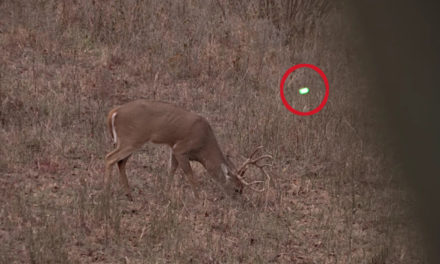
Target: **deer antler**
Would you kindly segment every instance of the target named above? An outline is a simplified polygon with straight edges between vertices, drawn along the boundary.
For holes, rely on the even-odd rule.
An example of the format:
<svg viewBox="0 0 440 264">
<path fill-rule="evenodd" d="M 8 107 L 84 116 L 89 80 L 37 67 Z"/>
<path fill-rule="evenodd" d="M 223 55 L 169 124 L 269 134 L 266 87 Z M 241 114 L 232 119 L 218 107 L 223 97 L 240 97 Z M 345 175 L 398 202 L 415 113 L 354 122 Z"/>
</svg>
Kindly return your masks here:
<svg viewBox="0 0 440 264">
<path fill-rule="evenodd" d="M 247 166 L 252 164 L 260 168 L 269 167 L 272 165 L 270 164 L 263 164 L 259 165 L 258 163 L 259 161 L 264 159 L 268 159 L 272 160 L 274 158 L 270 155 L 263 155 L 259 157 L 254 158 L 257 152 L 263 148 L 263 146 L 260 146 L 256 148 L 249 157 L 240 167 L 237 171 L 237 174 L 242 177 L 244 177 L 243 176 L 247 169 Z"/>
<path fill-rule="evenodd" d="M 274 158 L 270 155 L 262 155 L 258 157 L 254 157 L 257 153 L 257 152 L 263 148 L 263 146 L 258 146 L 252 153 L 249 157 L 240 167 L 237 171 L 237 178 L 246 186 L 255 191 L 262 192 L 265 190 L 264 188 L 260 190 L 255 188 L 251 187 L 251 185 L 259 183 L 268 182 L 270 182 L 270 177 L 268 173 L 263 169 L 266 167 L 270 167 L 273 165 L 269 163 L 259 164 L 257 163 L 260 161 L 266 159 L 272 160 Z M 260 169 L 266 177 L 266 181 L 254 181 L 250 183 L 246 182 L 243 176 L 247 169 L 248 165 L 254 165 Z"/>
</svg>

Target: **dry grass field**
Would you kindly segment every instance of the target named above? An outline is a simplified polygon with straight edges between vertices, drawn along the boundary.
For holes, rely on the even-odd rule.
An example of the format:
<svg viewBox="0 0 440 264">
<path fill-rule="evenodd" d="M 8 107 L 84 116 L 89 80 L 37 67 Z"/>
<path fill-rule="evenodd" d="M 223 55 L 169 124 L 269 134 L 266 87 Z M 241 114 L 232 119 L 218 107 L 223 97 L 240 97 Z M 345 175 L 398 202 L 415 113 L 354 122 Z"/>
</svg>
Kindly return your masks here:
<svg viewBox="0 0 440 264">
<path fill-rule="evenodd" d="M 362 39 L 344 15 L 344 6 L 337 1 L 233 0 L 127 1 L 80 0 L 70 1 L 43 0 L 23 1 L 5 1 L 0 1 L 0 263 L 366 263 L 424 263 L 425 259 L 418 230 L 410 213 L 414 203 L 401 181 L 401 167 L 388 147 L 387 135 L 381 132 L 382 120 L 369 96 L 369 81 L 356 54 Z M 122 193 L 115 168 L 113 172 L 113 194 L 108 200 L 103 194 L 104 156 L 114 148 L 104 120 L 111 107 L 140 98 L 167 101 L 202 115 L 208 119 L 223 150 L 238 165 L 258 145 L 274 156 L 270 185 L 261 193 L 245 189 L 242 199 L 234 200 L 225 195 L 200 164 L 192 163 L 202 190 L 201 199 L 194 198 L 188 181 L 179 170 L 172 186 L 165 186 L 168 161 L 168 147 L 148 144 L 128 161 L 127 172 L 134 199 L 131 203 Z M 330 83 L 330 98 L 324 109 L 316 115 L 305 117 L 296 116 L 286 110 L 279 97 L 279 81 L 288 68 L 299 63 L 309 63 L 319 66 L 326 74 Z M 313 83 L 317 81 L 305 73 L 296 75 L 295 83 Z M 251 181 L 263 178 L 257 169 L 250 169 L 247 176 Z M 297 102 L 306 108 L 309 102 Z"/>
</svg>

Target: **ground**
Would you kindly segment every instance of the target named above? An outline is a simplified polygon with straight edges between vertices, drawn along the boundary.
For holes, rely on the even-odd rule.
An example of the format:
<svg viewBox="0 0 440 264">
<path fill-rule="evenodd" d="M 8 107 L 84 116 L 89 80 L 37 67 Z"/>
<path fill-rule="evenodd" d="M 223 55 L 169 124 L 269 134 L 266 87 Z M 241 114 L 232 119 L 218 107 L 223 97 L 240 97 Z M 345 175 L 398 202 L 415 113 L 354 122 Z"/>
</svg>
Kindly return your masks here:
<svg viewBox="0 0 440 264">
<path fill-rule="evenodd" d="M 387 136 L 383 134 L 379 112 L 369 100 L 369 80 L 356 59 L 356 40 L 340 6 L 321 2 L 250 1 L 246 3 L 227 1 L 195 1 L 127 2 L 82 1 L 62 2 L 49 0 L 20 3 L 4 1 L 0 3 L 0 159 L 0 263 L 423 263 L 420 237 L 411 212 L 414 200 L 401 181 L 401 166 L 390 148 Z M 211 124 L 223 151 L 238 165 L 259 144 L 275 158 L 269 173 L 271 181 L 262 193 L 246 189 L 240 200 L 228 198 L 199 163 L 192 164 L 202 189 L 201 199 L 195 199 L 187 180 L 179 170 L 172 186 L 165 184 L 169 150 L 163 146 L 147 145 L 127 162 L 127 173 L 134 200 L 130 203 L 121 191 L 116 169 L 113 173 L 112 194 L 106 197 L 103 192 L 104 157 L 113 147 L 104 120 L 111 107 L 139 98 L 167 101 L 203 115 Z M 279 97 L 279 82 L 284 72 L 295 64 L 304 62 L 316 64 L 328 75 L 330 83 L 330 99 L 322 111 L 311 117 L 295 116 L 284 108 Z M 318 82 L 305 72 L 293 77 L 290 89 L 295 89 L 295 83 L 311 83 L 312 106 L 322 95 Z M 264 176 L 251 167 L 245 177 L 256 180 Z M 301 101 L 292 93 L 289 98 L 300 105 L 309 106 L 307 100 Z"/>
</svg>

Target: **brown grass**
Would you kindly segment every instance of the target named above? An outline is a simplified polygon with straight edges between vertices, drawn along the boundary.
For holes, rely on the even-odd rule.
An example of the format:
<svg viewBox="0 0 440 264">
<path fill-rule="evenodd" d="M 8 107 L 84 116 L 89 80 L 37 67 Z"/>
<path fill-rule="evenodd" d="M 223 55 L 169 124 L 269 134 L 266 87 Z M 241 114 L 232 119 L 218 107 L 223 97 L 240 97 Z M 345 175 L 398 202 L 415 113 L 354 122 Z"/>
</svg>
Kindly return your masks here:
<svg viewBox="0 0 440 264">
<path fill-rule="evenodd" d="M 201 1 L 85 1 L 0 1 L 0 176 L 0 245 L 0 263 L 420 263 L 425 260 L 421 248 L 414 246 L 420 239 L 408 212 L 413 203 L 400 182 L 400 168 L 387 148 L 387 138 L 382 135 L 379 115 L 368 99 L 368 78 L 362 74 L 362 66 L 356 59 L 356 45 L 362 40 L 345 20 L 343 7 L 323 1 L 237 1 L 223 0 Z M 103 158 L 112 147 L 104 121 L 107 111 L 113 106 L 138 98 L 146 98 L 168 101 L 202 114 L 210 121 L 225 151 L 231 152 L 237 163 L 254 147 L 261 144 L 276 157 L 271 173 L 273 181 L 267 193 L 256 193 L 246 190 L 244 201 L 239 202 L 226 198 L 198 164 L 193 165 L 204 187 L 203 199 L 195 200 L 186 180 L 179 177 L 168 194 L 164 189 L 167 159 L 166 147 L 149 146 L 132 158 L 127 167 L 135 202 L 128 202 L 121 194 L 107 197 L 102 194 Z M 285 70 L 297 63 L 314 63 L 327 74 L 330 82 L 330 99 L 324 110 L 311 117 L 294 116 L 285 109 L 279 98 L 279 82 Z M 316 78 L 305 72 L 296 76 L 290 86 L 302 84 L 321 87 Z M 299 107 L 316 106 L 323 94 L 322 89 L 307 101 L 300 101 L 294 93 L 288 96 Z M 115 180 L 114 190 L 121 189 Z M 256 170 L 251 175 L 259 178 Z"/>
</svg>

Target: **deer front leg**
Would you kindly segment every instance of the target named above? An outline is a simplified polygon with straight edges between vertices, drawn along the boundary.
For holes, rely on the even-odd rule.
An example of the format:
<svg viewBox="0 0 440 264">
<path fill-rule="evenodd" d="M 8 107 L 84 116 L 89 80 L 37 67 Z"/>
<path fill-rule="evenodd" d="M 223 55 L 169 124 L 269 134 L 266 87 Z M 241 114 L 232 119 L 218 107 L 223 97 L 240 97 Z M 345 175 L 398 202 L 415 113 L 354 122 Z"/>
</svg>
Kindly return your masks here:
<svg viewBox="0 0 440 264">
<path fill-rule="evenodd" d="M 178 163 L 178 164 L 182 169 L 190 182 L 192 186 L 193 192 L 196 199 L 199 199 L 198 189 L 198 185 L 196 180 L 195 179 L 189 161 L 189 157 L 188 159 L 187 155 L 182 155 L 174 154 L 175 157 Z"/>
</svg>

